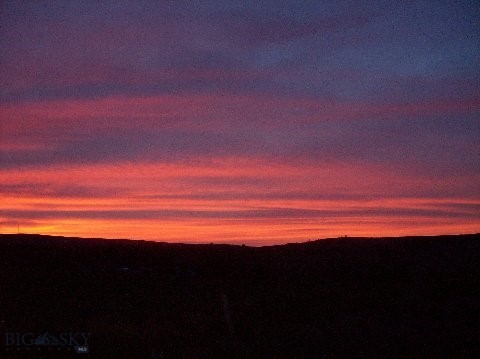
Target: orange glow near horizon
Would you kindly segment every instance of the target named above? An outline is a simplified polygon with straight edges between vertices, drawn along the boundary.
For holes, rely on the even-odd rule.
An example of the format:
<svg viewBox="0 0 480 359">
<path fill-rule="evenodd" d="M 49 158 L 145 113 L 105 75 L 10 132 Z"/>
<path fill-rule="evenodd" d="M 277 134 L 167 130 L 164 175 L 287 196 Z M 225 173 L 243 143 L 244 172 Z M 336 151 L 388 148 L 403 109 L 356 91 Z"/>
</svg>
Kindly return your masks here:
<svg viewBox="0 0 480 359">
<path fill-rule="evenodd" d="M 391 217 L 370 219 L 362 217 L 338 220 L 334 219 L 320 221 L 308 219 L 293 221 L 283 219 L 270 221 L 248 220 L 227 221 L 217 220 L 203 220 L 199 221 L 187 220 L 129 220 L 82 220 L 54 219 L 44 222 L 38 221 L 20 226 L 20 233 L 40 234 L 94 238 L 129 239 L 188 243 L 222 243 L 258 245 L 266 245 L 297 242 L 303 242 L 309 240 L 340 237 L 346 235 L 353 237 L 395 237 L 413 235 L 438 235 L 478 233 L 478 221 L 467 221 L 443 220 L 440 225 L 437 219 L 427 218 L 415 221 L 410 218 L 395 218 L 393 221 Z M 17 227 L 13 225 L 2 227 L 2 233 L 17 233 Z"/>
<path fill-rule="evenodd" d="M 476 199 L 460 198 L 434 198 L 414 196 L 423 186 L 428 187 L 428 180 L 421 181 L 389 174 L 387 170 L 373 166 L 369 168 L 354 168 L 341 164 L 325 166 L 299 166 L 256 159 L 225 158 L 220 160 L 204 160 L 195 165 L 168 163 L 126 163 L 114 165 L 65 166 L 24 171 L 15 169 L 1 171 L 0 186 L 7 188 L 11 182 L 17 186 L 15 193 L 1 192 L 2 210 L 0 232 L 5 233 L 16 233 L 18 224 L 21 232 L 84 237 L 123 238 L 176 242 L 208 243 L 213 242 L 264 245 L 340 236 L 387 236 L 473 233 L 480 228 L 475 212 L 480 203 Z M 384 196 L 387 186 L 390 196 Z"/>
</svg>

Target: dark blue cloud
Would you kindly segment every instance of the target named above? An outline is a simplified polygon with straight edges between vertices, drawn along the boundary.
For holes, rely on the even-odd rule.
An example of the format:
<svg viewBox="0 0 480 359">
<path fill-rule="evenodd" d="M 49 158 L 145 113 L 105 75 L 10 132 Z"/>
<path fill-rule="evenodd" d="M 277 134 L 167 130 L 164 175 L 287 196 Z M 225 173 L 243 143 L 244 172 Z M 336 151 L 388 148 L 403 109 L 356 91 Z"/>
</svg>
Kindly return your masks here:
<svg viewBox="0 0 480 359">
<path fill-rule="evenodd" d="M 197 129 L 182 128 L 180 119 L 178 129 L 132 126 L 126 130 L 115 126 L 117 120 L 111 119 L 111 126 L 89 129 L 95 125 L 96 119 L 89 119 L 83 126 L 81 120 L 74 126 L 52 126 L 47 134 L 39 135 L 42 143 L 49 144 L 44 148 L 25 150 L 5 150 L 0 153 L 0 160 L 4 168 L 21 167 L 40 167 L 61 164 L 82 164 L 126 162 L 167 162 L 186 161 L 198 158 L 224 158 L 233 157 L 270 159 L 275 162 L 318 164 L 332 162 L 376 164 L 390 167 L 391 169 L 438 179 L 448 177 L 476 175 L 480 172 L 480 159 L 475 155 L 480 147 L 480 125 L 477 112 L 461 114 L 407 116 L 399 114 L 365 114 L 366 118 L 342 119 L 323 119 L 311 122 L 295 121 L 297 115 L 315 116 L 315 111 L 282 113 L 286 108 L 273 105 L 268 112 L 262 113 L 243 113 L 233 119 L 224 118 L 224 110 L 199 116 L 193 122 L 212 120 L 212 125 Z M 36 133 L 26 131 L 17 140 L 26 141 Z"/>
<path fill-rule="evenodd" d="M 45 219 L 63 219 L 67 218 L 88 219 L 122 219 L 126 220 L 165 219 L 236 219 L 240 220 L 253 219 L 282 219 L 330 218 L 347 217 L 396 217 L 401 216 L 422 218 L 464 218 L 477 219 L 479 207 L 473 205 L 470 212 L 453 208 L 428 209 L 378 208 L 351 210 L 318 210 L 295 208 L 273 208 L 263 209 L 219 211 L 211 210 L 198 211 L 194 210 L 98 210 L 72 211 L 40 210 L 35 211 L 21 210 L 6 210 L 2 212 L 9 218 L 26 218 L 38 220 Z"/>
<path fill-rule="evenodd" d="M 478 93 L 479 6 L 474 2 L 393 2 L 376 1 L 365 3 L 354 1 L 316 2 L 256 2 L 237 4 L 220 1 L 184 2 L 51 2 L 47 3 L 7 1 L 2 4 L 1 21 L 0 62 L 2 66 L 1 98 L 5 101 L 66 97 L 95 97 L 116 94 L 201 93 L 208 92 L 253 93 L 257 92 L 288 96 L 308 96 L 344 99 L 392 101 L 473 96 Z M 207 73 L 213 69 L 217 71 L 217 77 Z"/>
</svg>

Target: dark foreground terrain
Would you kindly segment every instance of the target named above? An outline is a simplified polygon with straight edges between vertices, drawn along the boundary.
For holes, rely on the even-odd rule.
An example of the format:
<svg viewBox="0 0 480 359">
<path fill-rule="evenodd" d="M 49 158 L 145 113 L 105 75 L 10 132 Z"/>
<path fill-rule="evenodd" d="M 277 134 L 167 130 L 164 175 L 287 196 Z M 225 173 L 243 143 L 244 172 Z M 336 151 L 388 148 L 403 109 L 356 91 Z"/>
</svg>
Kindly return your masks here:
<svg viewBox="0 0 480 359">
<path fill-rule="evenodd" d="M 346 238 L 259 248 L 223 245 L 187 245 L 118 240 L 77 239 L 29 235 L 0 235 L 0 242 L 0 358 L 46 357 L 101 358 L 316 358 L 383 357 L 475 357 L 479 346 L 480 235 L 386 239 Z M 48 333 L 58 338 L 61 333 L 91 333 L 88 342 L 89 353 L 76 353 L 72 343 L 34 345 L 27 340 Z M 12 333 L 28 334 L 23 344 L 13 341 Z"/>
</svg>

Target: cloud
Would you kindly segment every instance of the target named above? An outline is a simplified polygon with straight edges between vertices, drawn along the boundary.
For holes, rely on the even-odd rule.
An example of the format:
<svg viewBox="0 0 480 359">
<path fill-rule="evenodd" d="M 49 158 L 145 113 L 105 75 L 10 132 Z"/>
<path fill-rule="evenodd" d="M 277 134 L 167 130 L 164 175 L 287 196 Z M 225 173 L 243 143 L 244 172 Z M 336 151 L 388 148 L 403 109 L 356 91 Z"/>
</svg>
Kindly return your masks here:
<svg viewBox="0 0 480 359">
<path fill-rule="evenodd" d="M 140 6 L 134 2 L 91 4 L 51 4 L 44 6 L 14 2 L 4 3 L 2 14 L 1 69 L 0 98 L 7 102 L 67 98 L 95 98 L 115 95 L 138 96 L 178 93 L 214 94 L 223 93 L 237 94 L 268 93 L 273 95 L 327 97 L 343 100 L 357 99 L 390 101 L 398 99 L 412 100 L 422 95 L 427 100 L 460 96 L 473 96 L 477 93 L 478 31 L 474 25 L 479 10 L 466 2 L 455 5 L 443 2 L 434 8 L 425 4 L 394 4 L 378 1 L 366 8 L 355 2 L 308 3 L 301 6 L 291 3 L 271 4 L 268 11 L 257 4 L 234 6 L 215 1 L 205 1 L 199 4 L 144 2 Z"/>
<path fill-rule="evenodd" d="M 477 117 L 479 102 L 475 99 L 437 103 L 399 104 L 370 104 L 288 99 L 283 100 L 274 97 L 230 96 L 161 96 L 133 98 L 113 97 L 95 100 L 83 100 L 30 103 L 4 106 L 0 112 L 4 120 L 1 126 L 3 139 L 8 146 L 2 145 L 0 161 L 4 168 L 42 166 L 74 163 L 83 164 L 137 161 L 144 162 L 164 162 L 193 161 L 197 158 L 262 158 L 272 161 L 311 164 L 328 162 L 361 163 L 377 164 L 396 170 L 436 177 L 476 175 L 480 169 L 478 158 L 474 156 L 480 145 L 474 133 L 480 133 Z M 19 142 L 32 144 L 20 148 L 11 144 Z"/>
<path fill-rule="evenodd" d="M 451 209 L 434 209 L 376 208 L 348 210 L 319 210 L 292 208 L 273 208 L 263 209 L 219 211 L 205 210 L 201 211 L 195 210 L 104 210 L 70 211 L 39 210 L 33 211 L 4 209 L 3 214 L 9 218 L 27 218 L 39 220 L 46 219 L 66 219 L 70 218 L 79 219 L 133 220 L 140 219 L 144 220 L 173 219 L 177 220 L 188 219 L 216 219 L 220 220 L 229 219 L 241 220 L 260 219 L 276 220 L 280 219 L 337 218 L 341 217 L 346 218 L 359 217 L 364 219 L 370 217 L 384 217 L 446 218 L 477 219 L 480 208 L 477 204 L 471 212 L 462 211 L 458 212 Z"/>
</svg>

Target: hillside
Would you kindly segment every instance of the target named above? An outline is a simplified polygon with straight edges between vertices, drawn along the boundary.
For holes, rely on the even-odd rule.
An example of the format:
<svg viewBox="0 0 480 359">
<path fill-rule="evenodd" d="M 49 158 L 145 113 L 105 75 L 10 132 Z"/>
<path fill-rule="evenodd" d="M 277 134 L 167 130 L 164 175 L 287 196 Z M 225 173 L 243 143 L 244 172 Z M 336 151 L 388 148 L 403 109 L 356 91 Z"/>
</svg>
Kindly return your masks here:
<svg viewBox="0 0 480 359">
<path fill-rule="evenodd" d="M 89 353 L 81 358 L 177 358 L 254 357 L 277 358 L 406 357 L 473 357 L 479 344 L 480 235 L 391 238 L 341 238 L 267 247 L 173 244 L 138 241 L 67 238 L 20 234 L 0 236 L 0 332 L 49 333 L 90 332 Z M 34 347 L 1 345 L 0 357 L 12 358 L 31 357 L 78 357 L 71 347 L 40 346 Z"/>
</svg>

